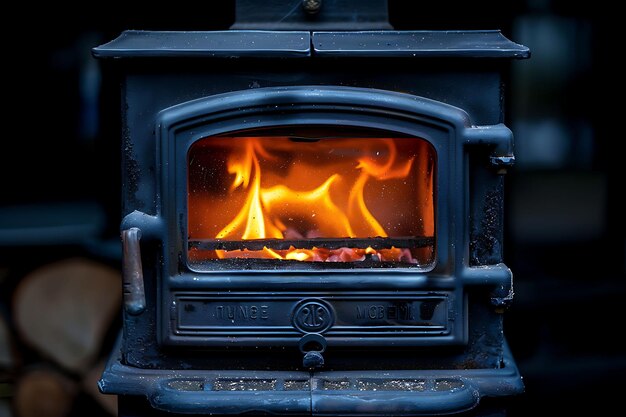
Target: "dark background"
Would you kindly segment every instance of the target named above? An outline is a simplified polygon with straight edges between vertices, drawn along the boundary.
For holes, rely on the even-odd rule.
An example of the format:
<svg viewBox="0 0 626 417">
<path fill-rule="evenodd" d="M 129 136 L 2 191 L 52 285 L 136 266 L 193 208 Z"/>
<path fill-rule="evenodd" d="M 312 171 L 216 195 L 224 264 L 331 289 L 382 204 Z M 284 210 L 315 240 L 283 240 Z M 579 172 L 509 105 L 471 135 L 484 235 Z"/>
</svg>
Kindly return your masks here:
<svg viewBox="0 0 626 417">
<path fill-rule="evenodd" d="M 515 302 L 505 318 L 506 334 L 526 383 L 527 393 L 513 402 L 510 415 L 525 415 L 547 409 L 555 412 L 608 411 L 625 387 L 626 351 L 616 338 L 624 331 L 626 284 L 626 207 L 619 201 L 624 193 L 622 113 L 603 99 L 620 102 L 618 70 L 612 59 L 618 51 L 610 15 L 615 13 L 597 2 L 585 3 L 557 0 L 459 2 L 390 0 L 391 22 L 398 29 L 502 29 L 506 36 L 531 48 L 532 59 L 512 63 L 508 82 L 507 123 L 516 135 L 516 167 L 507 179 L 507 239 L 504 258 L 515 274 Z M 165 9 L 109 4 L 93 11 L 72 11 L 78 18 L 53 10 L 25 10 L 5 19 L 14 19 L 21 28 L 5 32 L 2 96 L 4 108 L 0 160 L 0 313 L 10 316 L 10 294 L 22 275 L 50 261 L 79 254 L 117 266 L 120 259 L 116 233 L 119 223 L 119 138 L 103 136 L 107 121 L 117 117 L 118 106 L 107 89 L 118 87 L 103 83 L 98 63 L 90 56 L 90 48 L 117 36 L 123 29 L 208 30 L 228 28 L 235 17 L 232 1 L 211 1 L 203 11 L 176 3 Z M 16 231 L 47 223 L 58 226 L 55 232 L 41 235 L 39 241 L 15 239 Z M 38 358 L 17 340 L 26 362 Z M 99 407 L 88 401 L 84 407 Z"/>
</svg>

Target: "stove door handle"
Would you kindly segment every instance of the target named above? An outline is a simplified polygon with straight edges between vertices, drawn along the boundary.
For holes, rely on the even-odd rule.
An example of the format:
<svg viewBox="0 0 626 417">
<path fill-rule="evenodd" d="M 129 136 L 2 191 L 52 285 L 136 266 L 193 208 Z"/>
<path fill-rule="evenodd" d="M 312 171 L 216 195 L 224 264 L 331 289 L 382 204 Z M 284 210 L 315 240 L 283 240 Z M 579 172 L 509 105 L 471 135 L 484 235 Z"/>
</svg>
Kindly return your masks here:
<svg viewBox="0 0 626 417">
<path fill-rule="evenodd" d="M 121 235 L 123 247 L 123 291 L 125 311 L 132 315 L 136 315 L 141 314 L 145 309 L 146 305 L 140 245 L 141 229 L 134 227 L 122 231 Z"/>
</svg>

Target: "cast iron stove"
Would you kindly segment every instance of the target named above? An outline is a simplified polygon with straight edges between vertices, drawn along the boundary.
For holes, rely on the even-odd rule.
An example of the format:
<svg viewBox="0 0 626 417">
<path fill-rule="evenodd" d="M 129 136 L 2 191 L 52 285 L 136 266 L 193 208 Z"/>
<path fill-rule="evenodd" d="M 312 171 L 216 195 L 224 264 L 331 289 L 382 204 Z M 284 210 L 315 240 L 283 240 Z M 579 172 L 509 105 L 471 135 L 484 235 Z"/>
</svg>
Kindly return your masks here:
<svg viewBox="0 0 626 417">
<path fill-rule="evenodd" d="M 502 313 L 513 297 L 511 272 L 502 262 L 502 219 L 503 175 L 514 160 L 512 132 L 503 124 L 502 76 L 510 59 L 528 58 L 528 49 L 508 40 L 497 31 L 393 31 L 385 20 L 386 2 L 324 1 L 316 14 L 309 15 L 300 0 L 275 0 L 265 9 L 243 0 L 237 3 L 238 20 L 232 30 L 207 32 L 160 32 L 128 31 L 93 52 L 121 84 L 123 159 L 124 329 L 118 347 L 100 381 L 101 391 L 120 395 L 120 415 L 156 415 L 160 412 L 201 414 L 398 415 L 449 414 L 473 409 L 484 397 L 505 397 L 522 392 L 523 384 L 503 338 Z"/>
</svg>

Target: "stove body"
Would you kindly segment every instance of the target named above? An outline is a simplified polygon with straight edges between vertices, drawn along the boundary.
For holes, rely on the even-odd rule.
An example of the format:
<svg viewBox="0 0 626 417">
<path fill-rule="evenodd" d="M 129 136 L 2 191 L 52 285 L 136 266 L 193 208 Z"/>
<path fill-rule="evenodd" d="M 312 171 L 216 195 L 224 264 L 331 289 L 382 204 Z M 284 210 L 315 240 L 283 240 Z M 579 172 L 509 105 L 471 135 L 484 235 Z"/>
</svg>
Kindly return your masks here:
<svg viewBox="0 0 626 417">
<path fill-rule="evenodd" d="M 503 175 L 513 161 L 513 135 L 503 123 L 502 77 L 510 59 L 528 58 L 528 50 L 493 31 L 392 31 L 376 17 L 345 32 L 307 20 L 276 28 L 256 22 L 239 23 L 243 29 L 213 32 L 125 32 L 117 39 L 93 50 L 122 86 L 124 294 L 124 328 L 118 351 L 111 359 L 100 383 L 101 391 L 120 395 L 120 415 L 141 415 L 161 412 L 202 414 L 399 415 L 446 414 L 474 409 L 482 398 L 510 396 L 522 392 L 521 379 L 503 340 L 502 313 L 513 297 L 511 272 L 502 262 L 502 219 Z"/>
</svg>

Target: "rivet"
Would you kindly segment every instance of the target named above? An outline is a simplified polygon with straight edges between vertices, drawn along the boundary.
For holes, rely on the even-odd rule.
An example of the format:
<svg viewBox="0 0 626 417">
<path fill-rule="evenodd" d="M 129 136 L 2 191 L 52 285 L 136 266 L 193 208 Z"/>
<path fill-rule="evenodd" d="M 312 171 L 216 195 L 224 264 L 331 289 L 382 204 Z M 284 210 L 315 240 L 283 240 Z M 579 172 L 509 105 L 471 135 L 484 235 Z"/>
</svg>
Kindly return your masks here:
<svg viewBox="0 0 626 417">
<path fill-rule="evenodd" d="M 302 0 L 302 6 L 303 8 L 308 14 L 313 15 L 318 13 L 321 8 L 322 4 L 322 0 Z"/>
</svg>

